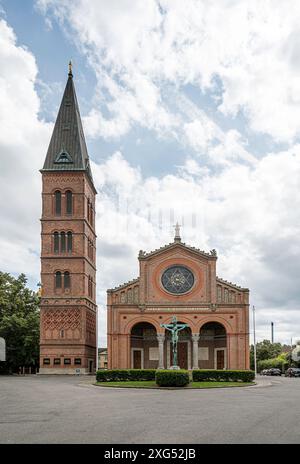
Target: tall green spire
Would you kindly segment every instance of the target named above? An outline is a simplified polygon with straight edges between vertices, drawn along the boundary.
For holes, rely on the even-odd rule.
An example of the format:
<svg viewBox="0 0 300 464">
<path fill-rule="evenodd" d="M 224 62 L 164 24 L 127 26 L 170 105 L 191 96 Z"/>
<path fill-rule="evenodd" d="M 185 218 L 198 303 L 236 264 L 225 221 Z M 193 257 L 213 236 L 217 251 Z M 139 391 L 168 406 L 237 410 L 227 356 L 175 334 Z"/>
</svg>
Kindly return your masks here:
<svg viewBox="0 0 300 464">
<path fill-rule="evenodd" d="M 86 171 L 92 181 L 92 176 L 89 162 L 89 158 L 83 131 L 83 129 L 75 89 L 73 80 L 72 63 L 70 62 L 67 82 L 52 135 L 48 149 L 44 165 L 42 171 L 59 171 L 63 170 L 68 171 L 81 170 Z"/>
</svg>

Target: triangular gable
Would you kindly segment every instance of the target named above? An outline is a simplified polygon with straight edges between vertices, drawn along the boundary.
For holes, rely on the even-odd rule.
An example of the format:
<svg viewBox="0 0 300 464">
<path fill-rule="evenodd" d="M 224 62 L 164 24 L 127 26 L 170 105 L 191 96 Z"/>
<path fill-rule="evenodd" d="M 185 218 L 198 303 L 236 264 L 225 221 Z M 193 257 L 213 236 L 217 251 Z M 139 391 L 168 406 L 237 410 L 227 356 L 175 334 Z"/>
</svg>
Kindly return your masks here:
<svg viewBox="0 0 300 464">
<path fill-rule="evenodd" d="M 73 160 L 71 156 L 67 151 L 63 150 L 56 156 L 54 163 L 59 164 L 72 164 L 73 162 Z"/>
</svg>

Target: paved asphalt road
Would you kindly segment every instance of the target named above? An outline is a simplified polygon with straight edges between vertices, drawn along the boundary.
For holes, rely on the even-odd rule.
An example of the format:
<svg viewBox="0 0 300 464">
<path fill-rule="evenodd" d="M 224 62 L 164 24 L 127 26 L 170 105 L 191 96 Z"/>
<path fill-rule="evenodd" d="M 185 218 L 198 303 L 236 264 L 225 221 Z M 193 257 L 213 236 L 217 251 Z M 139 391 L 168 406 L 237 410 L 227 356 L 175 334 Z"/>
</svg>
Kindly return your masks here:
<svg viewBox="0 0 300 464">
<path fill-rule="evenodd" d="M 2 377 L 0 379 L 0 443 L 103 443 L 107 444 L 144 443 L 148 444 L 155 443 L 177 444 L 194 443 L 300 443 L 300 378 L 260 378 L 258 386 L 226 389 L 200 390 L 149 390 L 104 388 L 91 385 L 92 378 L 38 376 L 16 377 Z"/>
</svg>

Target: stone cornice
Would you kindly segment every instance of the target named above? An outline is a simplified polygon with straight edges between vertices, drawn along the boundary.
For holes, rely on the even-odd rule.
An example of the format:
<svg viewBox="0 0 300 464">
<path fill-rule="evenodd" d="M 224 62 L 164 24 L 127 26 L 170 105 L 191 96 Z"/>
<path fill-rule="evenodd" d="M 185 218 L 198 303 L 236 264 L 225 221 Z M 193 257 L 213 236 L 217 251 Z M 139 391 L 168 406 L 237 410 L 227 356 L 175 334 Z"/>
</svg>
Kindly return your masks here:
<svg viewBox="0 0 300 464">
<path fill-rule="evenodd" d="M 217 285 L 219 283 L 224 285 L 229 286 L 237 290 L 244 292 L 249 292 L 249 290 L 248 288 L 244 288 L 237 285 L 231 282 L 225 280 L 217 276 L 216 277 L 216 281 Z"/>
<path fill-rule="evenodd" d="M 139 277 L 124 283 L 120 285 L 113 288 L 107 290 L 107 292 L 114 292 L 122 289 L 133 284 L 139 283 Z"/>
<path fill-rule="evenodd" d="M 179 247 L 181 248 L 192 252 L 203 257 L 216 260 L 217 258 L 216 250 L 212 250 L 208 253 L 195 247 L 190 246 L 185 244 L 184 242 L 174 241 L 164 246 L 147 253 L 146 251 L 140 250 L 138 257 L 139 260 L 143 260 L 153 256 L 161 253 L 167 250 Z"/>
</svg>

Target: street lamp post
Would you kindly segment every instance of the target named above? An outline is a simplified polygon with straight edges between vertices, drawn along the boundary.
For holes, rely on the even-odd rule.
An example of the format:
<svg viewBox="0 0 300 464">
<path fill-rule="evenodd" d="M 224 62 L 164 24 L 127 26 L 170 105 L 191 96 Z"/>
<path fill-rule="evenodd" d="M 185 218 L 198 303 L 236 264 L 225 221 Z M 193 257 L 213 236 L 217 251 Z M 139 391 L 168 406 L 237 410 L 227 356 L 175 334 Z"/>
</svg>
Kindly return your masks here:
<svg viewBox="0 0 300 464">
<path fill-rule="evenodd" d="M 256 352 L 256 341 L 255 324 L 255 307 L 253 304 L 253 333 L 254 351 L 254 365 L 255 377 L 257 374 L 257 369 Z"/>
</svg>

